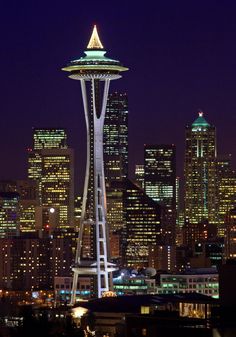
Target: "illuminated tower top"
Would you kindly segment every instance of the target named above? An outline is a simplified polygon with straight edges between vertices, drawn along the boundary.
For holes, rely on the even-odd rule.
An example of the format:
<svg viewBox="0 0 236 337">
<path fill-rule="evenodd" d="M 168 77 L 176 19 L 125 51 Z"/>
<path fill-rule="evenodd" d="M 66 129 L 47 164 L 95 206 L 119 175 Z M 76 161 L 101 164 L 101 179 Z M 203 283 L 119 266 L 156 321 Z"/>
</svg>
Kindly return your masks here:
<svg viewBox="0 0 236 337">
<path fill-rule="evenodd" d="M 197 115 L 199 115 L 197 119 L 192 123 L 192 128 L 199 127 L 210 127 L 210 125 L 203 116 L 203 112 L 201 111 L 197 113 L 199 114 Z"/>
<path fill-rule="evenodd" d="M 62 70 L 66 71 L 70 73 L 69 77 L 76 80 L 85 79 L 98 78 L 102 80 L 104 78 L 115 79 L 120 78 L 119 72 L 128 70 L 128 68 L 122 66 L 120 62 L 117 60 L 110 59 L 105 56 L 106 52 L 101 42 L 95 25 L 90 39 L 85 52 L 85 56 L 75 60 L 70 61 Z"/>
<path fill-rule="evenodd" d="M 87 46 L 87 49 L 104 49 L 99 37 L 97 30 L 96 25 L 94 25 L 93 31 L 89 42 Z"/>
</svg>

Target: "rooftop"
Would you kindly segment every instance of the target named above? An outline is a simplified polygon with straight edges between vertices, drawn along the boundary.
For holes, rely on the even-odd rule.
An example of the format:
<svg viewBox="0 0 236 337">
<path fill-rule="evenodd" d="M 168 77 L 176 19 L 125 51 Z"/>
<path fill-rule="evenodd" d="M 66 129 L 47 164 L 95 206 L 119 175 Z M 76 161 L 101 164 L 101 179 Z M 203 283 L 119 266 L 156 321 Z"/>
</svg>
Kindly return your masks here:
<svg viewBox="0 0 236 337">
<path fill-rule="evenodd" d="M 212 303 L 217 303 L 217 300 L 212 298 L 208 296 L 197 293 L 187 293 L 185 294 L 177 294 L 149 295 L 135 295 L 112 297 L 105 297 L 97 299 L 93 299 L 87 302 L 78 302 L 76 306 L 83 307 L 94 312 L 117 312 L 136 313 L 140 312 L 140 306 L 159 305 L 170 302 L 174 303 L 178 302 L 191 303 L 201 303 L 205 304 Z"/>
<path fill-rule="evenodd" d="M 210 127 L 210 125 L 203 116 L 203 112 L 199 112 L 198 114 L 199 114 L 198 118 L 192 123 L 192 127 Z"/>
</svg>

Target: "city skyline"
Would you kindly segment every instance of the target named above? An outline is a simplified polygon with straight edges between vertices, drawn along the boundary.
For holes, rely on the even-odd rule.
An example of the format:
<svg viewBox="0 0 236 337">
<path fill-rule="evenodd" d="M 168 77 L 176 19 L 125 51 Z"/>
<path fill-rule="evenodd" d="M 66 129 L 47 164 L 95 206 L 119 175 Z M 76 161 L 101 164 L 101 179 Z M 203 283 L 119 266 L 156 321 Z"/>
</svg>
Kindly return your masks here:
<svg viewBox="0 0 236 337">
<path fill-rule="evenodd" d="M 201 4 L 167 7 L 157 3 L 152 9 L 166 11 L 166 20 L 157 13 L 150 14 L 155 21 L 149 22 L 145 13 L 148 6 L 143 7 L 145 25 L 132 26 L 139 5 L 123 8 L 120 0 L 116 15 L 113 7 L 102 12 L 102 3 L 81 6 L 80 16 L 89 8 L 102 18 L 101 14 L 111 13 L 106 23 L 113 18 L 111 30 L 118 28 L 115 21 L 121 14 L 130 19 L 128 27 L 119 22 L 123 43 L 118 32 L 103 38 L 103 31 L 96 23 L 91 25 L 87 45 L 78 47 L 79 53 L 74 55 L 70 39 L 76 44 L 73 29 L 75 7 L 66 28 L 57 32 L 62 40 L 66 37 L 67 44 L 51 52 L 57 41 L 53 39 L 47 50 L 48 65 L 44 67 L 44 49 L 40 49 L 41 43 L 47 43 L 48 35 L 42 34 L 50 20 L 49 36 L 56 33 L 56 22 L 61 9 L 59 2 L 51 22 L 51 2 L 44 13 L 43 28 L 39 46 L 34 49 L 34 43 L 38 40 L 31 30 L 25 38 L 33 37 L 28 57 L 20 57 L 16 63 L 22 68 L 14 72 L 14 62 L 8 73 L 13 75 L 11 100 L 6 94 L 7 84 L 2 88 L 3 100 L 10 112 L 4 113 L 2 137 L 2 163 L 0 171 L 0 301 L 2 309 L 0 313 L 0 336 L 30 336 L 33 330 L 37 336 L 56 336 L 113 337 L 172 336 L 174 331 L 188 337 L 190 331 L 199 336 L 225 335 L 236 330 L 234 309 L 236 296 L 235 286 L 236 278 L 236 156 L 234 145 L 234 97 L 226 101 L 235 85 L 226 72 L 234 69 L 235 59 L 226 49 L 214 50 L 226 38 L 220 39 L 218 33 L 228 31 L 235 6 L 209 6 L 210 0 L 200 12 Z M 35 19 L 40 17 L 41 3 L 33 7 L 21 5 L 19 15 L 29 16 L 30 27 L 36 28 L 37 22 L 31 14 L 37 12 Z M 63 79 L 51 69 L 65 56 L 68 61 L 62 61 L 59 66 L 64 73 Z M 158 39 L 156 34 L 161 25 L 166 40 Z M 25 157 L 16 155 L 26 141 Z M 168 54 L 158 54 L 157 40 L 161 46 Z M 226 22 L 222 9 L 231 9 Z M 3 82 L 8 69 L 7 58 L 3 70 Z M 150 35 L 144 35 L 155 22 L 156 26 Z M 33 121 L 31 142 L 27 136 Z M 84 27 L 79 38 L 86 41 Z M 194 49 L 207 41 L 199 53 Z M 129 9 L 133 9 L 134 17 L 126 16 Z M 169 32 L 176 32 L 175 39 L 169 39 Z M 25 167 L 28 158 L 28 179 L 23 179 L 27 172 Z M 133 76 L 126 73 L 133 64 Z M 52 114 L 45 115 L 45 109 L 50 107 Z M 203 102 L 199 108 L 195 105 L 199 99 Z M 218 17 L 222 19 L 218 25 L 214 20 Z M 183 33 L 184 37 L 181 41 L 178 33 Z M 198 17 L 200 25 L 194 26 Z M 15 92 L 15 84 L 21 84 Z M 28 114 L 31 106 L 34 113 Z M 32 70 L 32 81 L 28 76 Z"/>
<path fill-rule="evenodd" d="M 236 154 L 233 146 L 235 117 L 234 89 L 236 76 L 234 62 L 236 52 L 234 44 L 236 29 L 233 21 L 236 5 L 229 3 L 225 5 L 206 3 L 176 5 L 173 1 L 171 7 L 164 4 L 151 4 L 150 8 L 130 7 L 121 3 L 114 12 L 105 0 L 99 7 L 95 3 L 92 12 L 87 13 L 88 5 L 83 4 L 80 12 L 84 19 L 79 21 L 76 15 L 72 16 L 60 6 L 46 6 L 43 2 L 35 8 L 29 4 L 25 7 L 11 4 L 5 5 L 4 16 L 1 21 L 2 43 L 4 62 L 1 85 L 2 98 L 2 112 L 5 118 L 1 130 L 2 156 L 3 164 L 0 171 L 1 179 L 26 178 L 27 149 L 31 141 L 31 127 L 65 127 L 69 132 L 69 143 L 76 151 L 76 170 L 82 187 L 85 152 L 85 129 L 82 110 L 82 101 L 72 100 L 77 94 L 77 90 L 60 75 L 60 64 L 66 61 L 68 55 L 78 55 L 89 35 L 93 19 L 97 24 L 104 43 L 114 55 L 118 55 L 132 69 L 123 82 L 112 85 L 111 91 L 128 92 L 130 112 L 129 121 L 130 173 L 134 174 L 134 165 L 141 163 L 143 155 L 143 144 L 176 144 L 177 152 L 178 174 L 183 174 L 184 127 L 195 119 L 198 108 L 204 110 L 207 120 L 217 128 L 219 148 L 219 156 L 232 152 L 233 168 L 236 162 Z M 67 26 L 63 25 L 64 20 L 71 23 Z M 133 19 L 128 15 L 131 8 Z M 80 114 L 75 113 L 79 105 Z M 104 19 L 109 10 L 110 15 Z M 73 31 L 74 37 L 69 39 Z M 145 110 L 145 118 L 141 117 Z M 42 26 L 42 16 L 45 22 Z"/>
</svg>

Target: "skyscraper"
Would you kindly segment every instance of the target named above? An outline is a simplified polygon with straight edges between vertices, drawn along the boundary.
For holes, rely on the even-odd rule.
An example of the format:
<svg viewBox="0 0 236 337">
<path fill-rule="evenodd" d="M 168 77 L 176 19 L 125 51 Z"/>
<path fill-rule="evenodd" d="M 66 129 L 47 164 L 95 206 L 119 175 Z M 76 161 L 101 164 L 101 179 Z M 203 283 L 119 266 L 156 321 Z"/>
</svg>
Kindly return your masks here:
<svg viewBox="0 0 236 337">
<path fill-rule="evenodd" d="M 152 198 L 148 197 L 140 187 L 129 180 L 126 180 L 124 187 L 124 203 L 125 225 L 123 237 L 123 246 L 125 261 L 124 261 L 127 266 L 138 267 L 147 267 L 149 259 L 149 248 L 156 245 L 161 242 L 161 223 L 162 211 L 160 206 Z"/>
<path fill-rule="evenodd" d="M 209 124 L 205 119 L 202 112 L 199 112 L 199 116 L 191 125 L 186 127 L 185 159 L 185 216 L 190 223 L 199 223 L 206 220 L 212 223 L 217 223 L 217 176 L 216 171 L 217 167 L 216 162 L 216 131 L 215 127 Z"/>
<path fill-rule="evenodd" d="M 109 237 L 111 252 L 111 257 L 118 256 L 119 251 L 117 248 L 115 255 L 113 247 L 118 247 L 121 236 L 121 232 L 124 226 L 123 197 L 123 188 L 122 181 L 127 178 L 128 174 L 128 99 L 126 93 L 114 92 L 108 95 L 107 105 L 104 126 L 104 169 L 106 185 L 107 207 L 107 222 L 109 225 Z"/>
<path fill-rule="evenodd" d="M 106 112 L 104 124 L 104 161 L 105 177 L 108 182 L 112 180 L 120 180 L 128 177 L 128 103 L 127 94 L 123 93 L 115 92 L 108 95 Z"/>
<path fill-rule="evenodd" d="M 164 206 L 173 210 L 177 209 L 176 208 L 176 152 L 175 145 L 145 145 L 144 150 L 144 181 L 145 191 L 147 195 L 155 201 Z"/>
<path fill-rule="evenodd" d="M 14 236 L 19 235 L 19 215 L 20 217 L 19 210 L 19 194 L 15 192 L 0 192 L 0 238 L 10 237 Z"/>
<path fill-rule="evenodd" d="M 33 128 L 33 146 L 34 150 L 51 149 L 56 149 L 60 148 L 60 149 L 64 148 L 68 148 L 67 143 L 67 136 L 66 131 L 65 129 L 57 128 Z"/>
<path fill-rule="evenodd" d="M 144 186 L 146 194 L 155 201 L 162 207 L 163 220 L 162 223 L 162 244 L 173 245 L 175 244 L 176 209 L 176 150 L 175 145 L 171 144 L 172 145 L 145 145 L 144 150 Z"/>
<path fill-rule="evenodd" d="M 73 226 L 74 220 L 74 158 L 72 149 L 68 148 L 67 141 L 67 135 L 65 129 L 49 128 L 42 128 L 38 129 L 33 129 L 33 137 L 34 145 L 33 150 L 29 149 L 29 163 L 28 174 L 29 178 L 37 182 L 39 201 L 42 212 L 42 218 L 43 226 L 49 226 L 49 209 L 53 210 L 58 213 L 58 224 L 59 228 L 68 228 Z"/>
<path fill-rule="evenodd" d="M 14 219 L 17 219 L 17 227 L 20 233 L 31 232 L 36 232 L 36 218 L 35 214 L 36 212 L 36 208 L 38 205 L 37 185 L 35 181 L 31 180 L 17 180 L 15 181 L 0 181 L 0 192 L 6 192 L 10 193 L 14 192 L 13 197 L 17 192 L 18 196 L 17 217 Z"/>
<path fill-rule="evenodd" d="M 136 166 L 135 164 L 135 180 L 138 185 L 143 189 L 144 189 L 144 165 L 137 164 Z"/>
<path fill-rule="evenodd" d="M 227 218 L 230 211 L 235 208 L 236 198 L 236 172 L 231 168 L 231 164 L 230 159 L 222 159 L 224 160 L 217 159 L 217 171 L 218 193 L 218 207 L 219 225 L 218 235 L 223 236 L 224 234 L 224 227 Z"/>
<path fill-rule="evenodd" d="M 225 258 L 227 259 L 236 258 L 236 208 L 235 208 L 233 209 L 232 209 L 228 212 L 226 222 L 225 241 Z"/>
<path fill-rule="evenodd" d="M 108 234 L 108 227 L 106 223 L 106 201 L 105 182 L 103 158 L 103 129 L 110 81 L 121 77 L 120 73 L 129 69 L 122 66 L 119 61 L 113 60 L 105 57 L 105 51 L 98 35 L 96 26 L 94 26 L 93 32 L 85 52 L 85 56 L 71 62 L 61 70 L 69 72 L 69 77 L 80 81 L 81 85 L 87 130 L 87 156 L 86 175 L 84 187 L 80 232 L 75 260 L 73 285 L 72 292 L 71 303 L 75 303 L 76 297 L 76 292 L 79 274 L 86 275 L 90 275 L 94 281 L 94 286 L 92 290 L 94 296 L 101 297 L 103 292 L 109 290 L 109 273 L 113 271 L 114 267 L 109 261 L 109 253 L 107 236 Z M 89 252 L 83 242 L 84 238 L 88 244 Z"/>
<path fill-rule="evenodd" d="M 19 193 L 20 197 L 19 205 L 20 213 L 20 219 L 19 217 L 20 225 L 20 231 L 21 233 L 34 232 L 36 231 L 36 209 L 39 205 L 38 195 L 37 190 L 37 185 L 35 181 L 31 180 L 17 180 L 16 183 L 16 191 Z"/>
</svg>

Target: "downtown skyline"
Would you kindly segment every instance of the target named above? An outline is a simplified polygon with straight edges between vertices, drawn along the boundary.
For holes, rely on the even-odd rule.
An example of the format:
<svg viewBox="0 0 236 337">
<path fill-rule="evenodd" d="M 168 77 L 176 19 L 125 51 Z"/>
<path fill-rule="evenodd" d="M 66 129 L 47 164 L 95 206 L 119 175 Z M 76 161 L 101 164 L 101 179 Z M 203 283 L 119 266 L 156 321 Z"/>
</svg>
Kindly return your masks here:
<svg viewBox="0 0 236 337">
<path fill-rule="evenodd" d="M 11 133 L 3 126 L 6 141 L 2 147 L 3 173 L 0 172 L 0 301 L 2 305 L 0 333 L 14 331 L 17 336 L 26 335 L 30 324 L 37 335 L 57 335 L 57 329 L 52 333 L 55 324 L 64 336 L 62 322 L 70 335 L 93 336 L 121 337 L 130 336 L 170 336 L 180 331 L 186 337 L 191 330 L 198 336 L 205 332 L 209 336 L 235 330 L 235 318 L 233 314 L 235 305 L 236 245 L 236 185 L 234 133 L 228 130 L 234 127 L 233 101 L 228 102 L 229 111 L 222 120 L 217 103 L 226 99 L 227 87 L 222 91 L 207 85 L 207 79 L 223 86 L 223 77 L 215 82 L 208 72 L 215 69 L 209 66 L 210 47 L 206 65 L 202 63 L 198 75 L 204 74 L 203 86 L 194 92 L 189 81 L 191 71 L 178 77 L 178 85 L 163 73 L 170 73 L 176 60 L 173 53 L 161 71 L 157 50 L 152 50 L 145 44 L 141 68 L 133 78 L 123 73 L 130 69 L 124 58 L 119 61 L 95 23 L 83 56 L 75 55 L 63 62 L 59 68 L 78 83 L 67 80 L 68 88 L 64 87 L 64 81 L 32 55 L 26 63 L 19 61 L 21 68 L 34 66 L 46 82 L 43 86 L 40 77 L 27 82 L 29 72 L 13 72 L 14 66 L 9 69 L 19 82 L 18 76 L 23 74 L 22 85 L 11 103 L 11 107 L 17 106 L 20 94 L 28 95 L 28 100 L 21 99 L 26 106 L 25 115 L 10 115 Z M 24 156 L 14 156 L 22 146 L 5 149 L 9 138 L 11 145 L 27 142 L 25 150 L 28 155 L 28 180 L 19 180 L 18 175 L 26 172 Z M 53 115 L 40 114 L 40 109 L 54 105 Z M 205 106 L 195 107 L 194 96 L 205 102 Z M 112 82 L 122 77 L 127 89 Z M 33 134 L 28 141 L 29 124 L 34 120 Z M 35 108 L 35 114 L 26 117 L 31 103 Z M 208 113 L 207 107 L 216 108 L 217 114 Z M 12 161 L 7 178 L 3 172 Z M 134 66 L 141 60 L 138 56 L 133 62 Z M 186 110 L 179 116 L 181 104 Z M 43 321 L 45 332 L 38 329 Z M 84 184 L 83 197 L 78 196 Z M 183 69 L 177 66 L 175 75 Z M 132 106 L 137 110 L 132 118 Z M 222 128 L 217 138 L 216 130 Z M 126 48 L 123 43 L 121 53 Z"/>
<path fill-rule="evenodd" d="M 177 149 L 178 174 L 183 175 L 184 131 L 186 124 L 191 124 L 197 116 L 198 109 L 202 109 L 207 120 L 217 128 L 218 152 L 222 156 L 232 153 L 233 168 L 236 163 L 236 154 L 234 146 L 235 104 L 234 97 L 236 72 L 234 63 L 236 51 L 233 42 L 236 36 L 236 28 L 233 20 L 236 9 L 236 5 L 230 2 L 221 6 L 208 1 L 204 4 L 200 2 L 196 5 L 183 3 L 178 6 L 171 0 L 171 6 L 151 3 L 149 8 L 133 7 L 121 2 L 118 10 L 111 9 L 106 0 L 99 5 L 94 4 L 88 15 L 88 5 L 83 4 L 79 15 L 67 13 L 60 2 L 56 8 L 43 2 L 34 7 L 27 1 L 20 7 L 16 4 L 6 5 L 1 23 L 2 44 L 4 65 L 2 72 L 1 90 L 2 94 L 1 108 L 4 119 L 1 129 L 2 157 L 3 163 L 0 170 L 1 180 L 26 177 L 27 147 L 31 146 L 32 127 L 64 127 L 68 130 L 70 146 L 75 149 L 76 170 L 82 187 L 86 153 L 85 140 L 85 128 L 82 104 L 78 88 L 64 78 L 60 71 L 61 64 L 65 63 L 68 55 L 77 56 L 90 35 L 93 22 L 97 23 L 100 36 L 111 55 L 119 55 L 123 63 L 128 65 L 130 72 L 125 75 L 122 82 L 112 84 L 111 91 L 127 92 L 129 101 L 129 155 L 130 174 L 134 175 L 134 165 L 143 162 L 144 144 L 175 144 Z M 71 0 L 71 5 L 76 6 L 76 2 Z M 107 13 L 111 15 L 104 19 Z M 62 23 L 69 22 L 66 26 Z"/>
</svg>

